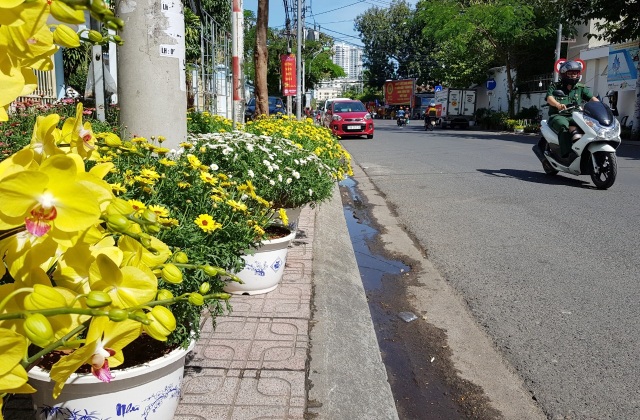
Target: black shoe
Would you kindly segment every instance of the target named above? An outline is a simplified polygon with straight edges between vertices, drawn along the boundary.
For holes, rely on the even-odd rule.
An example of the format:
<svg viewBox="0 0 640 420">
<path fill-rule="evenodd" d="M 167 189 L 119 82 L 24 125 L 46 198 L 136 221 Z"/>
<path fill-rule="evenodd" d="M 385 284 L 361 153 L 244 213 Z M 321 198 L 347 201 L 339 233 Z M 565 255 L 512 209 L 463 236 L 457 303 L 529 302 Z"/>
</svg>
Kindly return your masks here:
<svg viewBox="0 0 640 420">
<path fill-rule="evenodd" d="M 564 165 L 566 166 L 570 165 L 578 156 L 572 149 L 566 156 L 561 157 L 561 161 L 566 164 Z"/>
</svg>

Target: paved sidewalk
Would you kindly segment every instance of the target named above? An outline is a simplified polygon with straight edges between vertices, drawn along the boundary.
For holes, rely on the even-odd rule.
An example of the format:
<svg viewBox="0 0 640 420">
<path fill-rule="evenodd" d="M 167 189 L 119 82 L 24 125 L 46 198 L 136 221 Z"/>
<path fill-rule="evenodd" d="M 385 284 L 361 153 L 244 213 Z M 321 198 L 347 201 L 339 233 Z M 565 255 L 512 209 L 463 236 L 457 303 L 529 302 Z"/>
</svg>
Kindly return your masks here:
<svg viewBox="0 0 640 420">
<path fill-rule="evenodd" d="M 289 249 L 282 283 L 273 291 L 266 294 L 250 296 L 234 296 L 231 301 L 233 311 L 230 316 L 218 317 L 215 331 L 209 318 L 205 320 L 202 335 L 186 365 L 182 399 L 174 419 L 187 420 L 303 419 L 306 411 L 309 418 L 339 420 L 374 419 L 397 419 L 397 413 L 379 350 L 359 272 L 346 226 L 339 190 L 336 185 L 333 198 L 316 209 L 305 208 L 300 216 L 298 234 Z"/>
<path fill-rule="evenodd" d="M 306 406 L 305 380 L 307 355 L 309 346 L 309 323 L 311 319 L 312 270 L 312 257 L 315 210 L 305 209 L 300 216 L 299 233 L 289 249 L 282 283 L 272 292 L 252 296 L 234 295 L 231 300 L 233 311 L 230 316 L 218 317 L 215 331 L 210 318 L 205 319 L 201 337 L 186 365 L 182 399 L 174 419 L 255 419 L 259 418 L 282 419 L 303 419 Z"/>
</svg>

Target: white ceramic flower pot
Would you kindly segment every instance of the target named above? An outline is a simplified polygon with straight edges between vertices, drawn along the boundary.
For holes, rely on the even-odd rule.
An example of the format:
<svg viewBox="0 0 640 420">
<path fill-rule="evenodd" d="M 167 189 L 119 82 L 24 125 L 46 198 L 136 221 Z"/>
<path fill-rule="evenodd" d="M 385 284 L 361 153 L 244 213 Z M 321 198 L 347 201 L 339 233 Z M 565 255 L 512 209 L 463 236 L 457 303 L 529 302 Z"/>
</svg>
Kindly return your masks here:
<svg viewBox="0 0 640 420">
<path fill-rule="evenodd" d="M 298 227 L 299 220 L 302 210 L 304 206 L 293 208 L 284 208 L 287 215 L 288 221 L 287 227 L 293 231 L 297 231 Z M 283 222 L 276 211 L 275 217 L 275 221 L 281 223 Z"/>
<path fill-rule="evenodd" d="M 38 391 L 31 396 L 37 419 L 57 420 L 68 419 L 114 419 L 123 418 L 129 420 L 172 420 L 178 405 L 181 394 L 181 386 L 186 355 L 196 346 L 194 340 L 188 349 L 177 349 L 163 357 L 143 365 L 119 371 L 113 370 L 114 379 L 109 383 L 102 382 L 90 374 L 73 374 L 66 383 L 58 399 L 53 399 L 52 392 L 54 384 L 50 379 L 48 372 L 36 367 L 29 371 L 29 383 Z"/>
<path fill-rule="evenodd" d="M 236 274 L 243 282 L 243 284 L 231 281 L 227 283 L 224 289 L 227 293 L 252 295 L 266 293 L 275 289 L 283 277 L 289 243 L 295 238 L 296 232 L 292 231 L 287 236 L 271 240 L 264 241 L 262 246 L 259 247 L 253 255 L 245 255 L 241 257 L 245 260 L 245 268 Z"/>
</svg>

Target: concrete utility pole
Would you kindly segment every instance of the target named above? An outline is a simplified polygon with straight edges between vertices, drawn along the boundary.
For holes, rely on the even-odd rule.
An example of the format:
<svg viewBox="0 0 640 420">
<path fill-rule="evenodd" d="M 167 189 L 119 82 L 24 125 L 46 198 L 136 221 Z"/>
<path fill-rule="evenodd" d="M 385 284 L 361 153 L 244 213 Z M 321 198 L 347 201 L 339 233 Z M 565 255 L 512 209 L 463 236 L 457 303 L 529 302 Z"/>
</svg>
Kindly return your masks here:
<svg viewBox="0 0 640 420">
<path fill-rule="evenodd" d="M 148 138 L 152 136 L 163 136 L 167 139 L 163 147 L 176 148 L 187 139 L 187 125 L 186 112 L 187 106 L 185 60 L 184 18 L 182 3 L 169 0 L 120 0 L 117 6 L 117 15 L 125 21 L 125 27 L 121 34 L 125 44 L 119 49 L 118 84 L 118 93 L 122 123 L 125 127 L 125 137 L 140 136 Z"/>
<path fill-rule="evenodd" d="M 242 0 L 233 0 L 231 21 L 232 25 L 232 76 L 233 80 L 232 85 L 232 95 L 233 99 L 232 114 L 232 127 L 235 131 L 237 122 L 242 123 L 242 118 L 243 114 L 242 110 L 243 88 L 242 84 L 243 52 L 243 4 Z"/>
<path fill-rule="evenodd" d="M 302 4 L 304 0 L 297 0 L 297 46 L 296 69 L 297 75 L 296 98 L 296 117 L 299 121 L 301 118 L 301 102 L 302 78 L 304 75 L 302 72 L 302 50 L 303 34 L 304 20 L 302 16 Z"/>
<path fill-rule="evenodd" d="M 558 32 L 557 31 L 556 54 L 556 63 L 561 57 L 562 35 L 562 23 L 559 23 Z M 555 71 L 557 70 L 555 68 L 555 63 L 554 65 L 554 82 L 558 82 L 559 78 L 559 73 Z"/>
<path fill-rule="evenodd" d="M 95 101 L 96 116 L 99 121 L 106 121 L 105 104 L 104 77 L 103 48 L 101 45 L 94 45 L 92 48 L 92 52 L 91 57 L 93 74 L 89 76 L 93 78 L 94 99 Z M 101 32 L 102 24 L 91 16 L 90 19 L 90 29 Z"/>
</svg>

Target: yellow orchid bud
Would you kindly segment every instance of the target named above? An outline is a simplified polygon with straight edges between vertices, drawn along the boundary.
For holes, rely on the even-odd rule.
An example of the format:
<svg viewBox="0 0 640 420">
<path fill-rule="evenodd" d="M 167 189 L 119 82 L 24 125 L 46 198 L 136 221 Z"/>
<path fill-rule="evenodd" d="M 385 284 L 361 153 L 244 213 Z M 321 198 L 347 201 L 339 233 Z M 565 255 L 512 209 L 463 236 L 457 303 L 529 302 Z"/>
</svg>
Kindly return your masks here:
<svg viewBox="0 0 640 420">
<path fill-rule="evenodd" d="M 208 265 L 207 265 L 203 267 L 203 271 L 208 275 L 212 277 L 218 275 L 219 273 L 219 272 L 218 268 Z"/>
<path fill-rule="evenodd" d="M 136 310 L 133 314 L 131 318 L 146 325 L 150 324 L 151 321 L 149 319 L 146 313 L 142 310 Z"/>
<path fill-rule="evenodd" d="M 162 278 L 166 281 L 173 284 L 180 284 L 183 280 L 183 272 L 175 265 L 170 263 L 165 265 L 162 269 Z"/>
<path fill-rule="evenodd" d="M 174 254 L 174 260 L 176 263 L 183 264 L 187 264 L 189 260 L 188 261 L 188 256 L 185 252 L 179 251 Z"/>
<path fill-rule="evenodd" d="M 100 137 L 104 139 L 105 144 L 110 147 L 117 147 L 122 145 L 122 140 L 114 133 L 101 133 Z"/>
<path fill-rule="evenodd" d="M 116 322 L 121 322 L 127 320 L 129 317 L 129 312 L 123 309 L 115 308 L 117 309 L 113 309 L 109 310 L 108 315 L 110 320 Z"/>
<path fill-rule="evenodd" d="M 40 284 L 34 284 L 34 291 L 26 296 L 23 303 L 26 310 L 31 310 L 48 309 L 66 307 L 67 303 L 63 295 L 52 287 Z"/>
<path fill-rule="evenodd" d="M 73 24 L 80 24 L 85 23 L 84 14 L 83 10 L 77 10 L 61 1 L 57 0 L 50 2 L 50 12 L 53 17 L 62 22 Z"/>
<path fill-rule="evenodd" d="M 107 223 L 107 227 L 111 230 L 117 232 L 126 232 L 132 223 L 127 217 L 121 214 L 113 214 L 105 216 L 105 219 Z"/>
<path fill-rule="evenodd" d="M 54 43 L 67 48 L 75 48 L 80 46 L 80 40 L 78 34 L 74 30 L 69 27 L 65 25 L 60 24 L 55 28 L 53 35 L 53 39 Z"/>
<path fill-rule="evenodd" d="M 199 287 L 199 292 L 204 295 L 206 295 L 209 291 L 211 287 L 210 283 L 206 282 L 203 282 Z"/>
<path fill-rule="evenodd" d="M 151 322 L 147 325 L 143 325 L 144 331 L 153 338 L 159 341 L 166 341 L 168 335 L 176 329 L 176 321 L 172 312 L 167 308 L 163 306 L 155 306 L 147 315 Z"/>
<path fill-rule="evenodd" d="M 148 208 L 145 208 L 142 214 L 142 218 L 147 221 L 153 223 L 157 223 L 157 214 L 152 210 Z"/>
<path fill-rule="evenodd" d="M 124 22 L 122 19 L 118 18 L 111 17 L 109 21 L 106 22 L 106 24 L 109 29 L 116 30 L 121 30 L 124 26 Z"/>
<path fill-rule="evenodd" d="M 107 214 L 121 214 L 127 216 L 135 213 L 135 210 L 131 204 L 124 200 L 119 198 L 114 198 L 110 203 L 107 208 Z"/>
<path fill-rule="evenodd" d="M 44 315 L 37 313 L 28 316 L 24 322 L 23 327 L 27 338 L 36 345 L 43 348 L 49 345 L 54 338 L 54 331 L 48 319 Z"/>
<path fill-rule="evenodd" d="M 161 231 L 161 227 L 159 225 L 155 224 L 151 225 L 149 225 L 145 226 L 145 229 L 148 233 L 155 234 L 159 233 Z"/>
<path fill-rule="evenodd" d="M 173 299 L 174 296 L 172 292 L 166 289 L 161 289 L 160 291 L 159 289 L 157 296 L 157 300 L 166 300 Z"/>
<path fill-rule="evenodd" d="M 99 308 L 107 306 L 111 304 L 112 300 L 108 293 L 101 291 L 91 291 L 88 295 L 85 302 L 89 308 Z"/>
<path fill-rule="evenodd" d="M 97 31 L 93 30 L 89 30 L 87 36 L 90 41 L 94 43 L 99 43 L 103 41 L 103 37 L 101 33 Z"/>
<path fill-rule="evenodd" d="M 190 303 L 196 306 L 201 306 L 204 304 L 204 300 L 203 296 L 200 293 L 194 292 L 189 295 L 188 299 L 189 303 Z"/>
</svg>

